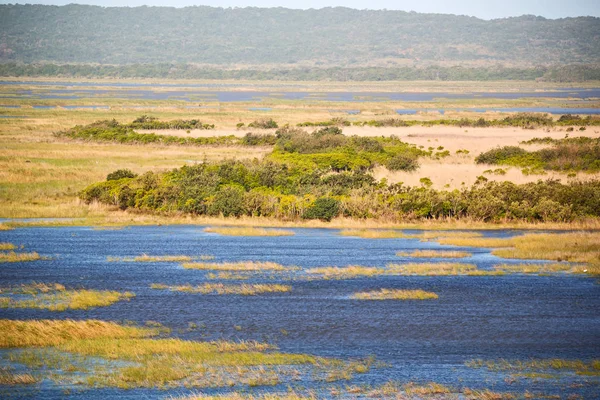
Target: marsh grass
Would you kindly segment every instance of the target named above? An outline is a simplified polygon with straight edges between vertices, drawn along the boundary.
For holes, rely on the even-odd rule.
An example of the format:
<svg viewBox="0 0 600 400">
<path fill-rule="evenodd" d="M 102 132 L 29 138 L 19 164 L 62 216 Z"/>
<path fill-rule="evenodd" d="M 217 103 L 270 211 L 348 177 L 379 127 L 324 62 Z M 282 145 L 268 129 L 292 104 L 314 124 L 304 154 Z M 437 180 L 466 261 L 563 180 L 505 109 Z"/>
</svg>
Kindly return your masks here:
<svg viewBox="0 0 600 400">
<path fill-rule="evenodd" d="M 349 277 L 372 276 L 383 275 L 387 272 L 385 269 L 372 267 L 358 266 L 348 266 L 346 267 L 319 267 L 307 269 L 305 273 L 312 274 L 321 275 L 325 278 L 340 278 Z"/>
<path fill-rule="evenodd" d="M 0 224 L 0 231 L 6 231 L 14 229 L 14 228 L 5 224 L 1 223 Z"/>
<path fill-rule="evenodd" d="M 314 395 L 302 395 L 292 392 L 288 393 L 272 393 L 257 395 L 253 395 L 246 393 L 233 393 L 218 395 L 205 395 L 201 394 L 177 398 L 175 400 L 315 400 L 318 398 Z"/>
<path fill-rule="evenodd" d="M 15 373 L 9 368 L 0 368 L 0 385 L 5 385 L 9 386 L 18 385 L 26 385 L 35 384 L 39 381 L 32 375 L 27 373 L 23 374 Z"/>
<path fill-rule="evenodd" d="M 581 360 L 553 359 L 506 360 L 504 359 L 489 361 L 478 359 L 469 361 L 465 365 L 471 368 L 484 368 L 490 371 L 497 372 L 506 372 L 515 374 L 520 377 L 539 378 L 555 378 L 557 373 L 573 373 L 577 375 L 590 376 L 600 376 L 600 360 L 585 361 Z"/>
<path fill-rule="evenodd" d="M 359 292 L 352 295 L 352 299 L 363 300 L 423 300 L 436 299 L 439 297 L 436 293 L 424 291 L 419 289 L 415 290 L 389 289 L 380 289 L 379 291 Z"/>
<path fill-rule="evenodd" d="M 12 251 L 7 252 L 0 252 L 0 263 L 7 263 L 26 262 L 47 259 L 47 258 L 41 256 L 36 252 L 23 253 Z"/>
<path fill-rule="evenodd" d="M 473 264 L 453 263 L 408 263 L 404 264 L 390 264 L 386 267 L 390 274 L 403 275 L 418 275 L 429 276 L 452 275 L 466 275 L 480 271 L 481 272 L 486 272 L 477 269 L 477 266 Z"/>
<path fill-rule="evenodd" d="M 520 264 L 504 264 L 494 265 L 494 270 L 503 271 L 509 273 L 536 274 L 565 273 L 575 273 L 580 271 L 582 267 L 581 266 L 564 263 L 560 264 L 556 263 L 550 264 L 534 264 L 522 263 Z"/>
<path fill-rule="evenodd" d="M 271 262 L 240 261 L 242 262 L 207 263 L 185 263 L 181 265 L 186 269 L 209 270 L 224 271 L 281 271 L 297 269 L 297 267 L 287 267 L 277 263 Z"/>
<path fill-rule="evenodd" d="M 25 308 L 44 309 L 52 311 L 79 310 L 83 310 L 96 307 L 102 307 L 109 306 L 119 301 L 128 300 L 135 296 L 133 293 L 127 292 L 88 290 L 83 289 L 73 290 L 67 290 L 63 285 L 59 284 L 34 283 L 29 285 L 23 285 L 16 288 L 2 289 L 0 293 L 6 293 L 15 295 L 26 295 L 26 299 L 14 299 L 10 297 L 0 297 L 0 308 Z"/>
<path fill-rule="evenodd" d="M 208 273 L 206 276 L 207 279 L 216 280 L 216 279 L 223 280 L 246 280 L 250 279 L 251 275 L 245 274 L 226 272 L 220 272 L 216 273 Z"/>
<path fill-rule="evenodd" d="M 204 232 L 211 233 L 215 233 L 226 236 L 265 236 L 269 237 L 284 236 L 292 236 L 296 234 L 290 230 L 274 229 L 270 229 L 251 227 L 208 227 L 204 229 Z"/>
<path fill-rule="evenodd" d="M 197 257 L 193 257 L 184 255 L 171 255 L 153 256 L 145 254 L 141 254 L 143 255 L 132 257 L 107 257 L 107 262 L 188 262 L 192 261 L 196 259 L 201 260 L 210 260 L 214 259 L 214 256 L 208 255 L 201 255 Z"/>
<path fill-rule="evenodd" d="M 454 239 L 450 238 L 440 240 L 441 244 L 454 245 L 464 247 L 482 247 L 495 248 L 491 253 L 502 258 L 537 260 L 549 260 L 561 262 L 583 263 L 586 265 L 574 266 L 567 272 L 600 275 L 600 232 L 571 232 L 565 233 L 528 234 L 509 238 Z"/>
<path fill-rule="evenodd" d="M 400 231 L 394 230 L 388 230 L 366 229 L 345 229 L 340 231 L 340 235 L 344 236 L 348 236 L 364 238 L 371 239 L 415 239 L 420 237 L 418 235 L 414 235 L 406 234 Z"/>
<path fill-rule="evenodd" d="M 14 244 L 5 242 L 1 242 L 0 245 L 0 250 L 3 251 L 13 250 L 17 248 L 16 247 Z"/>
<path fill-rule="evenodd" d="M 412 252 L 399 252 L 395 255 L 402 257 L 425 258 L 464 258 L 469 257 L 473 254 L 469 252 L 459 251 L 448 251 L 426 250 L 416 250 Z"/>
<path fill-rule="evenodd" d="M 215 388 L 242 385 L 254 386 L 279 384 L 289 378 L 306 376 L 318 379 L 334 374 L 342 379 L 368 370 L 372 362 L 345 361 L 315 357 L 304 354 L 279 353 L 273 345 L 251 341 L 234 342 L 230 341 L 197 342 L 171 338 L 148 338 L 161 332 L 155 328 L 128 327 L 109 322 L 95 321 L 56 321 L 50 320 L 28 321 L 0 320 L 0 348 L 20 348 L 8 354 L 9 360 L 23 365 L 58 384 L 82 385 L 88 387 L 112 387 L 124 389 L 132 388 L 207 387 Z"/>
<path fill-rule="evenodd" d="M 290 285 L 272 284 L 234 284 L 212 283 L 204 283 L 206 284 L 196 286 L 188 285 L 171 286 L 160 284 L 151 284 L 152 289 L 170 290 L 171 291 L 193 293 L 207 294 L 226 295 L 238 295 L 251 296 L 268 293 L 278 293 L 289 292 L 293 289 Z"/>
</svg>

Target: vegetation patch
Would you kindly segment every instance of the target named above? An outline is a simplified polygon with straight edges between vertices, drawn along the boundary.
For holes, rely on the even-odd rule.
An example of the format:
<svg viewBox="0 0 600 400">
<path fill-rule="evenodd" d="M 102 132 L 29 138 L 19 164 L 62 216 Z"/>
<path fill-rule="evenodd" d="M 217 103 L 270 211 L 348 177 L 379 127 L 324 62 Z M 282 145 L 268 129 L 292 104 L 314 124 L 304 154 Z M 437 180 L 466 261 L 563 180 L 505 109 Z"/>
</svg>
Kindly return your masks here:
<svg viewBox="0 0 600 400">
<path fill-rule="evenodd" d="M 15 385 L 26 385 L 35 384 L 39 382 L 33 375 L 27 373 L 23 374 L 17 373 L 12 372 L 11 368 L 5 367 L 0 368 L 0 385 L 12 386 Z"/>
<path fill-rule="evenodd" d="M 195 388 L 273 385 L 286 382 L 292 376 L 296 379 L 313 379 L 322 380 L 334 373 L 341 379 L 350 379 L 353 374 L 368 371 L 370 364 L 368 360 L 363 362 L 347 362 L 301 354 L 278 353 L 273 345 L 255 342 L 234 342 L 228 341 L 198 342 L 167 338 L 155 339 L 146 337 L 158 335 L 159 330 L 155 328 L 128 327 L 109 322 L 95 321 L 55 321 L 51 320 L 31 321 L 0 320 L 0 347 L 17 349 L 8 354 L 8 361 L 24 365 L 43 379 L 51 379 L 58 384 L 89 387 L 142 388 L 167 388 L 180 387 Z M 339 371 L 348 371 L 348 375 L 342 376 Z"/>
<path fill-rule="evenodd" d="M 10 251 L 8 252 L 0 252 L 0 263 L 5 263 L 24 262 L 41 260 L 46 258 L 41 256 L 36 252 L 22 253 L 20 252 Z"/>
<path fill-rule="evenodd" d="M 576 273 L 581 271 L 581 266 L 578 266 L 567 263 L 537 264 L 521 263 L 523 264 L 504 264 L 494 265 L 494 269 L 510 273 L 535 274 L 542 274 L 557 273 L 561 272 L 566 273 Z"/>
<path fill-rule="evenodd" d="M 438 294 L 421 290 L 383 289 L 377 291 L 359 292 L 352 295 L 352 299 L 363 300 L 421 300 L 438 299 Z"/>
<path fill-rule="evenodd" d="M 528 151 L 516 146 L 507 146 L 490 150 L 479 155 L 475 160 L 478 164 L 508 165 L 527 168 L 531 170 L 541 169 L 543 170 L 600 172 L 600 138 L 574 137 L 575 138 L 554 139 L 546 138 L 529 140 L 526 144 L 547 144 L 551 147 L 533 151 Z"/>
<path fill-rule="evenodd" d="M 142 256 L 130 257 L 107 257 L 107 261 L 112 262 L 188 262 L 192 261 L 196 259 L 203 260 L 210 260 L 214 259 L 214 256 L 208 255 L 202 255 L 195 257 L 188 256 L 182 255 L 173 255 L 153 256 L 145 254 L 140 255 Z"/>
<path fill-rule="evenodd" d="M 496 248 L 491 253 L 504 258 L 538 260 L 548 260 L 561 262 L 578 263 L 583 265 L 571 265 L 566 272 L 600 275 L 600 232 L 573 232 L 558 234 L 529 234 L 508 238 L 453 239 L 449 238 L 440 240 L 440 243 L 465 247 L 483 247 Z M 562 269 L 562 265 L 558 264 L 555 268 Z"/>
<path fill-rule="evenodd" d="M 1 223 L 0 224 L 0 231 L 6 231 L 14 229 L 14 228 L 5 224 Z"/>
<path fill-rule="evenodd" d="M 473 264 L 453 263 L 408 263 L 404 264 L 390 264 L 386 267 L 390 274 L 401 275 L 423 275 L 427 276 L 452 275 L 469 275 L 467 274 L 478 272 L 477 266 Z"/>
<path fill-rule="evenodd" d="M 17 248 L 16 247 L 14 244 L 5 242 L 0 242 L 0 250 L 3 251 L 13 250 Z"/>
<path fill-rule="evenodd" d="M 464 258 L 469 257 L 473 254 L 469 252 L 459 251 L 449 251 L 427 250 L 415 250 L 412 252 L 399 252 L 395 255 L 403 257 L 424 258 Z"/>
<path fill-rule="evenodd" d="M 204 283 L 206 284 L 195 286 L 189 285 L 169 286 L 161 284 L 155 284 L 151 285 L 151 288 L 181 292 L 223 295 L 239 295 L 250 296 L 268 293 L 278 293 L 289 292 L 293 289 L 290 285 L 270 284 L 234 284 L 212 283 Z"/>
<path fill-rule="evenodd" d="M 204 229 L 205 232 L 212 233 L 216 233 L 221 235 L 232 236 L 293 236 L 295 233 L 289 230 L 275 229 L 268 229 L 252 227 L 209 227 Z"/>
<path fill-rule="evenodd" d="M 467 362 L 466 366 L 473 368 L 484 368 L 490 371 L 497 372 L 507 372 L 519 377 L 530 378 L 555 378 L 557 373 L 562 375 L 567 374 L 573 374 L 585 376 L 600 376 L 600 360 L 585 361 L 581 360 L 557 359 L 540 359 L 518 360 L 507 360 L 503 359 L 497 360 L 484 360 L 478 359 Z"/>
<path fill-rule="evenodd" d="M 346 230 L 341 230 L 339 235 L 346 236 L 351 236 L 370 239 L 414 239 L 420 237 L 416 235 L 406 234 L 400 231 L 392 230 L 363 229 L 348 229 Z"/>
<path fill-rule="evenodd" d="M 306 272 L 310 274 L 320 275 L 327 279 L 332 278 L 336 278 L 340 279 L 342 278 L 366 276 L 373 276 L 382 275 L 386 273 L 386 269 L 372 267 L 358 266 L 349 266 L 345 267 L 320 267 L 307 269 Z"/>
<path fill-rule="evenodd" d="M 36 283 L 28 285 L 24 285 L 14 288 L 4 288 L 0 290 L 0 293 L 9 295 L 9 297 L 4 296 L 0 297 L 0 308 L 27 308 L 44 309 L 52 311 L 64 311 L 70 309 L 84 309 L 109 306 L 119 301 L 127 300 L 135 296 L 133 293 L 128 292 L 106 291 L 78 289 L 69 290 L 60 284 L 53 284 Z"/>
<path fill-rule="evenodd" d="M 242 262 L 207 263 L 186 263 L 182 264 L 184 268 L 189 269 L 207 270 L 228 271 L 282 271 L 296 269 L 298 269 L 293 267 L 287 267 L 277 263 L 271 262 L 240 261 Z"/>
</svg>

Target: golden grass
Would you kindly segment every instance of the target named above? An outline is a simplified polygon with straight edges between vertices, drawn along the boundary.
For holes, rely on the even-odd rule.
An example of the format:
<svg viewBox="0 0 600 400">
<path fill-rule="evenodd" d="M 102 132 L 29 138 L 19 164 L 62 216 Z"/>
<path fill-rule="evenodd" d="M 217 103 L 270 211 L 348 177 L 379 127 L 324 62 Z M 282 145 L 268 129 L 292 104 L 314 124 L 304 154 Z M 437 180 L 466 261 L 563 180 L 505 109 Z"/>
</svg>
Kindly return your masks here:
<svg viewBox="0 0 600 400">
<path fill-rule="evenodd" d="M 226 295 L 239 295 L 250 296 L 267 293 L 278 293 L 289 292 L 293 289 L 290 285 L 272 284 L 234 284 L 212 283 L 204 283 L 206 284 L 196 286 L 188 285 L 171 286 L 160 284 L 152 284 L 150 288 L 155 289 L 167 290 L 182 292 L 207 294 Z"/>
<path fill-rule="evenodd" d="M 113 257 L 111 256 L 107 257 L 107 261 L 112 262 L 189 262 L 195 259 L 204 260 L 210 260 L 214 259 L 214 256 L 208 255 L 201 255 L 197 257 L 192 257 L 184 255 L 172 255 L 154 256 L 143 254 L 135 257 Z"/>
<path fill-rule="evenodd" d="M 523 263 L 521 264 L 504 264 L 494 265 L 494 269 L 510 273 L 535 274 L 544 274 L 561 272 L 568 273 L 572 273 L 581 272 L 584 267 L 565 263 L 561 264 L 556 263 L 550 264 L 531 264 Z"/>
<path fill-rule="evenodd" d="M 476 238 L 484 236 L 481 232 L 476 232 L 472 231 L 468 232 L 460 231 L 428 231 L 423 233 L 419 235 L 421 240 L 425 241 L 434 239 L 449 238 Z"/>
<path fill-rule="evenodd" d="M 448 387 L 444 385 L 432 382 L 424 385 L 413 384 L 415 383 L 409 383 L 403 386 L 403 390 L 407 396 L 423 396 L 440 395 L 449 394 L 453 391 Z"/>
<path fill-rule="evenodd" d="M 268 229 L 252 227 L 208 227 L 203 230 L 208 233 L 216 233 L 221 235 L 230 236 L 265 236 L 269 237 L 282 236 L 292 236 L 296 234 L 292 231 L 288 230 L 274 229 Z"/>
<path fill-rule="evenodd" d="M 30 347 L 45 346 L 54 346 L 75 340 L 130 338 L 154 336 L 159 332 L 155 329 L 132 327 L 127 327 L 110 322 L 95 320 L 76 321 L 72 320 L 32 320 L 22 321 L 1 319 L 0 324 L 0 348 Z"/>
<path fill-rule="evenodd" d="M 3 251 L 12 250 L 16 249 L 16 246 L 14 244 L 5 242 L 0 242 L 0 250 Z"/>
<path fill-rule="evenodd" d="M 9 252 L 0 252 L 0 263 L 7 263 L 24 262 L 35 261 L 44 259 L 36 252 L 22 253 L 11 251 Z"/>
<path fill-rule="evenodd" d="M 497 256 L 505 258 L 518 259 L 564 261 L 576 263 L 582 263 L 586 265 L 573 267 L 570 272 L 600 275 L 600 232 L 571 232 L 567 233 L 528 234 L 504 239 L 500 238 L 494 239 L 487 238 L 477 239 L 442 239 L 439 243 L 468 247 L 486 247 L 495 248 L 491 253 Z"/>
<path fill-rule="evenodd" d="M 424 291 L 419 289 L 415 290 L 389 289 L 381 289 L 377 291 L 359 292 L 352 295 L 352 299 L 363 300 L 421 300 L 436 299 L 439 297 L 436 293 Z"/>
<path fill-rule="evenodd" d="M 216 280 L 214 279 L 225 280 L 246 280 L 250 279 L 250 275 L 248 274 L 239 274 L 223 271 L 225 272 L 212 273 L 208 273 L 206 276 L 207 279 Z"/>
<path fill-rule="evenodd" d="M 182 264 L 184 268 L 189 269 L 206 270 L 229 271 L 281 271 L 295 269 L 292 267 L 287 267 L 277 263 L 271 262 L 240 261 L 242 262 L 207 263 L 186 263 Z"/>
<path fill-rule="evenodd" d="M 399 252 L 395 254 L 398 256 L 404 257 L 423 258 L 464 258 L 469 257 L 473 254 L 469 252 L 459 251 L 448 251 L 426 250 L 416 250 L 412 252 Z"/>
<path fill-rule="evenodd" d="M 412 235 L 406 234 L 400 231 L 392 230 L 361 229 L 345 229 L 340 231 L 340 235 L 345 236 L 349 236 L 372 239 L 390 239 L 409 238 L 413 239 L 419 237 L 416 235 Z"/>
<path fill-rule="evenodd" d="M 0 223 L 0 231 L 5 231 L 12 230 L 13 228 L 2 223 Z"/>
<path fill-rule="evenodd" d="M 547 374 L 548 371 L 559 372 L 574 373 L 578 375 L 591 376 L 600 376 L 600 360 L 597 359 L 589 361 L 556 358 L 554 359 L 531 359 L 523 361 L 521 360 L 506 360 L 504 359 L 489 361 L 478 359 L 469 361 L 465 365 L 471 368 L 485 368 L 491 371 L 498 372 L 506 372 L 519 373 L 518 376 L 539 378 L 548 377 L 553 377 L 556 375 Z"/>
<path fill-rule="evenodd" d="M 404 264 L 390 264 L 386 267 L 391 274 L 402 275 L 419 275 L 428 276 L 451 275 L 467 275 L 470 273 L 477 272 L 477 266 L 473 264 L 455 263 L 408 263 Z"/>
<path fill-rule="evenodd" d="M 175 400 L 313 400 L 318 398 L 313 395 L 307 396 L 294 393 L 274 393 L 258 395 L 253 395 L 245 393 L 229 393 L 231 394 L 215 395 L 203 395 L 201 394 L 177 398 Z"/>
<path fill-rule="evenodd" d="M 0 385 L 5 385 L 9 386 L 16 385 L 25 385 L 34 384 L 38 382 L 38 380 L 30 374 L 17 374 L 13 373 L 10 369 L 6 368 L 0 368 Z"/>
<path fill-rule="evenodd" d="M 126 292 L 87 290 L 66 290 L 65 289 L 52 293 L 46 293 L 32 296 L 32 298 L 16 300 L 8 297 L 0 297 L 0 308 L 22 308 L 45 309 L 50 311 L 83 310 L 96 307 L 104 307 L 109 306 L 119 301 L 128 300 L 136 295 L 132 293 Z"/>
<path fill-rule="evenodd" d="M 305 273 L 312 274 L 316 274 L 324 276 L 326 278 L 358 277 L 359 276 L 371 276 L 382 275 L 386 273 L 386 270 L 380 268 L 360 266 L 349 266 L 345 267 L 319 267 L 307 269 Z"/>
</svg>

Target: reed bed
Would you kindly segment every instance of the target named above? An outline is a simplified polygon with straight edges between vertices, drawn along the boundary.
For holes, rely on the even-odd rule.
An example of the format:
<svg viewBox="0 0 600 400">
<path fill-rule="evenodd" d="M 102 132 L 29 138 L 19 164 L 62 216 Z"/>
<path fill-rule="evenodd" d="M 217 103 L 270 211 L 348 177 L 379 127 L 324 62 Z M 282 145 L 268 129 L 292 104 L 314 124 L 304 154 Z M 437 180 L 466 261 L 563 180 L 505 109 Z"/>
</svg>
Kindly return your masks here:
<svg viewBox="0 0 600 400">
<path fill-rule="evenodd" d="M 349 266 L 345 267 L 320 267 L 307 269 L 305 273 L 312 274 L 316 274 L 321 275 L 326 278 L 358 277 L 361 276 L 372 276 L 383 275 L 386 273 L 386 269 L 372 267 L 358 266 Z"/>
<path fill-rule="evenodd" d="M 437 240 L 440 244 L 445 245 L 450 245 L 464 247 L 491 248 L 496 248 L 511 247 L 513 243 L 513 238 L 483 238 L 475 237 L 471 238 L 451 237 L 442 237 Z"/>
<path fill-rule="evenodd" d="M 518 360 L 506 360 L 504 359 L 491 361 L 478 359 L 469 361 L 465 365 L 471 368 L 484 368 L 494 372 L 504 372 L 519 373 L 523 376 L 539 376 L 545 372 L 561 372 L 574 373 L 578 375 L 593 376 L 600 376 L 600 360 L 597 359 L 589 361 L 561 359 L 556 358 L 554 359 L 540 359 Z"/>
<path fill-rule="evenodd" d="M 426 250 L 416 250 L 412 252 L 399 252 L 395 254 L 401 257 L 424 258 L 463 258 L 470 257 L 473 253 L 462 251 L 448 251 Z"/>
<path fill-rule="evenodd" d="M 533 274 L 567 273 L 575 273 L 581 271 L 583 267 L 579 265 L 575 265 L 563 263 L 561 264 L 557 263 L 549 264 L 534 264 L 522 263 L 520 264 L 504 264 L 494 265 L 494 269 L 510 273 Z"/>
<path fill-rule="evenodd" d="M 0 224 L 0 231 L 6 231 L 14 229 L 14 228 L 5 224 L 1 223 Z"/>
<path fill-rule="evenodd" d="M 294 366 L 301 366 L 308 377 L 317 377 L 341 371 L 360 373 L 367 371 L 370 364 L 321 358 L 303 354 L 279 353 L 273 345 L 251 341 L 234 342 L 230 341 L 197 342 L 171 338 L 147 338 L 159 334 L 159 329 L 128 327 L 101 321 L 56 321 L 50 320 L 28 321 L 0 320 L 0 348 L 24 348 L 18 352 L 10 354 L 9 360 L 23 365 L 40 374 L 42 379 L 51 378 L 57 383 L 95 387 L 135 388 L 206 387 L 228 387 L 241 384 L 252 386 L 279 384 L 290 376 L 299 377 L 304 373 Z"/>
<path fill-rule="evenodd" d="M 44 259 L 46 258 L 41 257 L 37 252 L 21 253 L 13 251 L 7 252 L 0 252 L 0 263 L 5 263 L 26 262 L 35 261 Z"/>
<path fill-rule="evenodd" d="M 0 250 L 3 251 L 13 250 L 16 249 L 16 245 L 6 242 L 0 242 Z"/>
<path fill-rule="evenodd" d="M 270 229 L 251 227 L 208 227 L 203 230 L 208 233 L 216 233 L 221 235 L 230 236 L 265 236 L 269 237 L 282 236 L 292 236 L 296 234 L 290 230 L 274 229 Z"/>
<path fill-rule="evenodd" d="M 477 271 L 486 272 L 477 269 L 477 266 L 473 264 L 453 263 L 407 263 L 405 264 L 389 264 L 387 268 L 390 274 L 399 275 L 418 275 L 429 276 L 452 275 L 468 275 L 469 273 L 473 273 Z"/>
<path fill-rule="evenodd" d="M 352 295 L 352 299 L 363 300 L 425 300 L 436 299 L 439 297 L 436 293 L 424 291 L 419 289 L 415 290 L 389 289 L 382 289 L 375 291 L 363 292 L 359 292 Z"/>
<path fill-rule="evenodd" d="M 99 339 L 138 338 L 158 335 L 158 329 L 143 328 L 124 326 L 111 322 L 92 320 L 77 321 L 71 320 L 28 320 L 24 321 L 1 319 L 0 324 L 0 348 L 34 347 L 41 346 L 56 346 L 69 341 L 75 341 Z"/>
<path fill-rule="evenodd" d="M 0 385 L 12 386 L 17 385 L 26 385 L 35 384 L 39 381 L 35 377 L 30 374 L 26 373 L 24 374 L 14 373 L 8 368 L 2 368 L 0 371 Z"/>
<path fill-rule="evenodd" d="M 206 294 L 227 295 L 238 295 L 251 296 L 268 293 L 278 293 L 289 292 L 293 289 L 290 285 L 272 284 L 234 284 L 212 283 L 204 283 L 206 284 L 196 286 L 188 285 L 171 286 L 160 284 L 152 284 L 150 288 L 157 289 L 181 292 Z"/>
<path fill-rule="evenodd" d="M 207 263 L 186 263 L 182 264 L 185 269 L 209 270 L 224 271 L 280 271 L 298 269 L 294 267 L 287 267 L 277 263 L 271 262 L 240 261 L 242 262 Z"/>
<path fill-rule="evenodd" d="M 33 298 L 17 300 L 7 297 L 0 297 L 0 308 L 22 308 L 45 309 L 51 311 L 84 310 L 91 308 L 109 306 L 119 301 L 128 300 L 136 295 L 132 293 L 126 292 L 87 290 L 65 290 L 54 293 L 42 294 L 31 297 Z"/>
<path fill-rule="evenodd" d="M 388 230 L 366 229 L 345 229 L 340 231 L 340 235 L 344 236 L 348 236 L 364 238 L 371 239 L 415 239 L 420 237 L 418 235 L 414 235 L 406 234 L 400 231 L 394 230 Z"/>
</svg>

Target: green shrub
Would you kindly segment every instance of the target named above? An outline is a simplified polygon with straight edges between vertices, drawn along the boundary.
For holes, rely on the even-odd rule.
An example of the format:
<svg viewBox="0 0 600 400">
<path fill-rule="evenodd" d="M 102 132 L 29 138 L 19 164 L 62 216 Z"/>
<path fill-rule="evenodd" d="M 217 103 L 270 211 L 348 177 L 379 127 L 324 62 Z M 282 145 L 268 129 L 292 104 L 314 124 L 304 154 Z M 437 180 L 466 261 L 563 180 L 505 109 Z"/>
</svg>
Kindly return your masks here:
<svg viewBox="0 0 600 400">
<path fill-rule="evenodd" d="M 275 121 L 271 118 L 267 119 L 256 120 L 247 125 L 251 128 L 262 129 L 274 129 L 278 128 L 278 125 L 276 121 Z"/>
<path fill-rule="evenodd" d="M 124 178 L 134 178 L 138 175 L 128 169 L 120 169 L 108 174 L 106 179 L 107 181 L 123 179 Z"/>
<path fill-rule="evenodd" d="M 399 154 L 389 159 L 386 164 L 387 169 L 391 171 L 414 171 L 418 168 L 419 164 L 418 165 L 417 157 L 412 154 L 408 153 Z"/>
<path fill-rule="evenodd" d="M 309 207 L 305 211 L 302 216 L 302 218 L 307 219 L 319 219 L 325 221 L 330 221 L 339 214 L 340 205 L 339 201 L 333 198 L 329 197 L 320 197 Z"/>
</svg>

